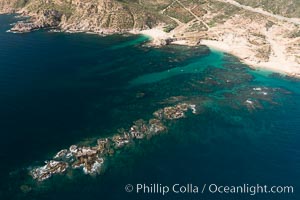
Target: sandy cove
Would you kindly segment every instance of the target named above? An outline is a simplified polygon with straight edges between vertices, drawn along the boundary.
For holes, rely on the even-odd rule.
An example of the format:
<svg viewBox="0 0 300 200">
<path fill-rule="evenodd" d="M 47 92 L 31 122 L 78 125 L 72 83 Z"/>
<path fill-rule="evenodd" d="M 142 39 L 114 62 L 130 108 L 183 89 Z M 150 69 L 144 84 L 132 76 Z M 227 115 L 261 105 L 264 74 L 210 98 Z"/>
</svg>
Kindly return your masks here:
<svg viewBox="0 0 300 200">
<path fill-rule="evenodd" d="M 247 13 L 255 14 L 251 17 L 242 13 L 236 14 L 222 23 L 213 26 L 209 26 L 204 22 L 209 20 L 213 15 L 209 12 L 200 19 L 195 18 L 203 24 L 208 29 L 194 32 L 189 32 L 189 28 L 193 24 L 193 20 L 187 23 L 183 23 L 175 19 L 178 26 L 169 33 L 165 33 L 162 25 L 152 29 L 139 32 L 152 38 L 152 44 L 157 45 L 161 45 L 163 41 L 168 39 L 168 43 L 183 45 L 205 45 L 213 49 L 216 49 L 233 55 L 237 57 L 244 63 L 255 69 L 263 69 L 281 73 L 288 76 L 300 78 L 300 18 L 289 18 L 267 12 L 259 8 L 254 8 L 242 5 L 232 0 L 218 0 L 218 1 L 227 3 L 243 9 Z"/>
<path fill-rule="evenodd" d="M 163 31 L 163 27 L 161 26 L 160 26 L 150 29 L 139 31 L 141 30 L 133 30 L 129 32 L 132 34 L 139 34 L 144 35 L 150 38 L 151 39 L 151 43 L 150 44 L 154 46 L 158 46 L 162 45 L 162 41 L 164 41 L 171 37 L 169 35 L 169 34 Z"/>
<path fill-rule="evenodd" d="M 163 31 L 163 27 L 159 26 L 152 29 L 132 32 L 133 33 L 146 35 L 152 39 L 151 45 L 158 46 L 162 45 L 162 41 L 169 39 L 171 44 L 186 45 L 194 46 L 195 45 L 205 45 L 212 49 L 219 50 L 233 55 L 239 58 L 244 63 L 255 69 L 263 69 L 268 70 L 290 76 L 300 78 L 300 64 L 296 61 L 297 55 L 292 55 L 286 50 L 291 48 L 288 44 L 292 43 L 294 39 L 284 38 L 279 36 L 284 30 L 277 26 L 268 30 L 264 30 L 265 41 L 264 42 L 269 46 L 270 50 L 268 58 L 258 58 L 256 57 L 260 50 L 260 45 L 249 43 L 249 34 L 244 34 L 244 32 L 248 30 L 241 31 L 238 29 L 234 31 L 229 31 L 225 29 L 219 28 L 208 33 L 213 39 L 200 39 L 196 44 L 195 41 L 189 41 L 190 37 L 184 38 L 176 38 L 176 30 L 167 33 Z M 255 41 L 258 43 L 262 41 Z"/>
<path fill-rule="evenodd" d="M 129 32 L 135 34 L 142 34 L 152 38 L 152 44 L 157 46 L 170 44 L 187 45 L 205 45 L 211 48 L 220 50 L 236 56 L 243 62 L 256 69 L 261 68 L 285 74 L 289 76 L 300 78 L 300 19 L 294 19 L 272 14 L 262 10 L 241 5 L 232 0 L 217 0 L 238 7 L 242 10 L 231 16 L 221 23 L 207 23 L 214 19 L 214 14 L 209 11 L 200 17 L 182 4 L 182 8 L 195 17 L 191 21 L 184 23 L 177 19 L 171 17 L 178 25 L 168 33 L 164 31 L 167 24 L 161 23 L 157 26 L 151 29 L 145 30 L 133 30 Z M 46 27 L 56 27 L 65 32 L 85 32 L 103 35 L 109 34 L 120 33 L 119 29 L 104 29 L 97 27 L 92 27 L 87 23 L 83 23 L 78 26 L 74 26 L 74 24 L 69 24 L 64 21 L 58 22 L 50 20 L 51 23 L 47 22 Z M 40 20 L 36 15 L 30 15 L 34 19 L 38 19 L 35 23 L 27 24 L 28 26 L 23 25 L 16 28 L 22 32 L 27 32 L 45 27 L 43 16 Z M 58 14 L 46 11 L 45 15 L 51 14 L 52 18 Z M 128 32 L 127 30 L 123 30 L 122 33 Z M 21 9 L 19 13 L 25 13 Z M 193 26 L 196 30 L 190 30 Z M 6 9 L 5 12 L 10 12 Z"/>
<path fill-rule="evenodd" d="M 300 68 L 299 64 L 294 61 L 290 60 L 288 60 L 284 53 L 279 53 L 279 51 L 285 47 L 283 46 L 274 46 L 278 51 L 271 54 L 268 62 L 262 62 L 249 59 L 249 55 L 251 54 L 251 50 L 248 49 L 249 47 L 245 45 L 234 45 L 224 42 L 220 41 L 208 40 L 202 40 L 200 44 L 205 45 L 213 49 L 219 50 L 233 55 L 237 57 L 244 63 L 255 69 L 264 69 L 284 74 L 290 76 L 300 78 Z"/>
</svg>

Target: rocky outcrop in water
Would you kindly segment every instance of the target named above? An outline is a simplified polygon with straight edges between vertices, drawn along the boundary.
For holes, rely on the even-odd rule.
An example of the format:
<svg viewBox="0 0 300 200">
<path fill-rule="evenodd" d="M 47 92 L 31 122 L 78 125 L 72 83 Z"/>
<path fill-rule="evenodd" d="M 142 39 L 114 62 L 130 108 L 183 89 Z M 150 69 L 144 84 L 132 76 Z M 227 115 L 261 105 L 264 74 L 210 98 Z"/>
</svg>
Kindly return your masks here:
<svg viewBox="0 0 300 200">
<path fill-rule="evenodd" d="M 113 156 L 116 150 L 121 149 L 131 144 L 135 140 L 140 140 L 150 138 L 158 134 L 166 132 L 167 128 L 165 124 L 165 120 L 176 120 L 185 117 L 185 113 L 190 109 L 196 115 L 196 106 L 192 104 L 181 103 L 174 106 L 165 107 L 165 108 L 157 111 L 153 114 L 155 118 L 153 118 L 148 121 L 142 119 L 135 121 L 128 131 L 124 129 L 119 130 L 120 133 L 106 138 L 98 138 L 96 146 L 83 146 L 71 145 L 68 149 L 64 149 L 58 152 L 51 161 L 46 161 L 44 166 L 38 167 L 30 171 L 31 176 L 38 181 L 43 181 L 55 174 L 61 174 L 68 170 L 82 168 L 84 173 L 93 175 L 101 172 L 101 168 L 108 156 Z"/>
<path fill-rule="evenodd" d="M 39 29 L 44 28 L 57 27 L 61 21 L 62 15 L 61 13 L 55 10 L 41 10 L 43 11 L 39 11 L 36 15 L 32 16 L 30 20 L 24 21 L 20 21 L 15 24 L 11 29 L 10 31 L 12 32 L 16 32 L 21 33 L 28 32 Z"/>
<path fill-rule="evenodd" d="M 66 175 L 70 175 L 73 170 L 81 170 L 84 174 L 91 175 L 96 175 L 100 173 L 105 169 L 110 167 L 111 161 L 123 152 L 128 152 L 128 149 L 136 147 L 139 142 L 147 142 L 148 139 L 168 133 L 172 134 L 175 124 L 183 122 L 191 126 L 190 120 L 182 120 L 189 117 L 194 119 L 197 117 L 201 118 L 212 115 L 224 115 L 224 120 L 230 123 L 235 123 L 236 113 L 243 113 L 246 115 L 264 109 L 265 105 L 272 106 L 278 106 L 277 100 L 282 101 L 275 97 L 279 94 L 289 94 L 289 91 L 279 88 L 274 88 L 258 85 L 254 78 L 254 76 L 248 73 L 248 69 L 234 58 L 230 57 L 222 68 L 209 67 L 202 72 L 200 77 L 198 74 L 187 79 L 182 80 L 181 87 L 167 87 L 162 90 L 155 90 L 162 99 L 158 99 L 156 105 L 152 117 L 136 120 L 126 127 L 117 129 L 106 137 L 101 137 L 79 144 L 73 145 L 57 152 L 51 159 L 41 166 L 35 167 L 30 171 L 31 176 L 38 181 L 44 181 L 57 174 Z M 151 85 L 149 91 L 153 91 L 153 88 L 157 89 L 161 87 Z M 180 96 L 168 96 L 174 92 L 176 94 L 180 93 Z M 135 98 L 140 99 L 140 91 L 138 96 L 133 95 Z M 163 95 L 168 89 L 170 93 Z M 148 93 L 146 89 L 142 96 Z M 144 113 L 143 107 L 140 107 Z M 133 110 L 138 112 L 140 110 Z"/>
</svg>

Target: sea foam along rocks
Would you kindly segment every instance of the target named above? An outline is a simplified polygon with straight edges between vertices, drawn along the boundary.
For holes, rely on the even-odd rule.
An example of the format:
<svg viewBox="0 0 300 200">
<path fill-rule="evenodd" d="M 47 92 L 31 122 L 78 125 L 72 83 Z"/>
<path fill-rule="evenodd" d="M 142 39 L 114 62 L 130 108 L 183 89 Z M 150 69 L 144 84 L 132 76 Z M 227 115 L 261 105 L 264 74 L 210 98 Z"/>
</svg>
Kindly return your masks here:
<svg viewBox="0 0 300 200">
<path fill-rule="evenodd" d="M 40 28 L 40 26 L 34 23 L 30 23 L 21 21 L 19 22 L 17 22 L 10 30 L 10 32 L 19 33 L 23 33 L 30 32 L 32 31 Z"/>
<path fill-rule="evenodd" d="M 88 174 L 92 174 L 94 173 L 100 168 L 104 161 L 103 158 L 99 158 L 98 155 L 99 153 L 97 149 L 97 145 L 96 147 L 89 147 L 83 146 L 85 147 L 78 147 L 75 151 L 75 144 L 72 148 L 73 152 L 76 152 L 74 156 L 76 157 L 76 161 L 72 164 L 72 168 L 76 168 L 83 167 L 83 169 L 84 173 Z"/>
<path fill-rule="evenodd" d="M 64 149 L 60 151 L 52 158 L 57 159 L 59 159 L 65 157 L 67 155 L 68 151 L 67 149 Z"/>
<path fill-rule="evenodd" d="M 84 165 L 83 170 L 85 174 L 95 174 L 99 172 L 100 172 L 103 162 L 104 164 L 104 160 L 103 158 L 99 158 L 98 155 L 93 161 L 93 162 L 87 165 Z"/>
<path fill-rule="evenodd" d="M 50 161 L 46 161 L 44 166 L 36 168 L 30 172 L 33 178 L 39 180 L 37 181 L 42 181 L 49 178 L 54 174 L 62 173 L 65 172 L 68 167 L 69 167 L 68 164 L 69 163 L 63 162 L 51 160 Z"/>
<path fill-rule="evenodd" d="M 197 114 L 196 105 L 193 104 L 182 103 L 157 110 L 154 114 L 155 118 L 153 118 L 148 121 L 142 119 L 136 120 L 127 132 L 124 128 L 119 129 L 119 133 L 107 138 L 98 138 L 96 146 L 82 146 L 72 145 L 67 149 L 60 150 L 51 161 L 46 161 L 46 165 L 33 169 L 31 172 L 32 177 L 40 181 L 46 180 L 54 174 L 62 173 L 70 166 L 74 169 L 81 168 L 85 174 L 95 174 L 100 171 L 106 156 L 113 155 L 116 149 L 120 149 L 134 140 L 139 140 L 153 136 L 167 131 L 167 127 L 162 123 L 166 120 L 173 120 L 183 118 L 188 110 L 191 110 L 193 114 Z"/>
<path fill-rule="evenodd" d="M 116 148 L 120 148 L 124 146 L 125 144 L 129 144 L 130 142 L 130 140 L 126 139 L 127 138 L 120 136 L 122 135 L 116 135 L 112 137 L 112 142 L 113 140 L 114 145 Z"/>
<path fill-rule="evenodd" d="M 149 130 L 151 134 L 157 134 L 165 131 L 166 129 L 167 131 L 167 127 L 165 126 L 164 125 L 160 120 L 156 119 L 150 119 L 149 122 Z"/>
<path fill-rule="evenodd" d="M 185 116 L 185 114 L 190 108 L 195 115 L 196 113 L 196 106 L 192 104 L 182 103 L 181 103 L 174 106 L 172 106 L 166 107 L 155 112 L 153 114 L 156 118 L 161 119 L 165 119 L 170 120 L 184 118 Z"/>
<path fill-rule="evenodd" d="M 141 119 L 136 121 L 135 120 L 133 127 L 132 125 L 129 132 L 132 137 L 138 139 L 143 139 L 149 131 L 149 128 L 147 122 Z"/>
</svg>

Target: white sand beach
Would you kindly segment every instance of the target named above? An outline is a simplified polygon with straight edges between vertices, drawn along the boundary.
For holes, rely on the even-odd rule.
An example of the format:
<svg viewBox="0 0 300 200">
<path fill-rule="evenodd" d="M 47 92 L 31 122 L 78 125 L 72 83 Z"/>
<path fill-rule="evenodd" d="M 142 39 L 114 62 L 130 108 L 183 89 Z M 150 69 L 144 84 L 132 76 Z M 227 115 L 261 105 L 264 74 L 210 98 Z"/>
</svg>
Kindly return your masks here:
<svg viewBox="0 0 300 200">
<path fill-rule="evenodd" d="M 273 32 L 269 32 L 264 34 L 267 35 L 266 39 L 271 48 L 271 52 L 269 56 L 268 61 L 263 61 L 256 58 L 257 50 L 257 46 L 253 45 L 249 43 L 248 38 L 242 34 L 238 35 L 228 34 L 220 38 L 221 41 L 217 40 L 210 40 L 204 39 L 200 41 L 200 44 L 208 46 L 210 48 L 225 52 L 233 55 L 237 57 L 244 63 L 255 69 L 264 69 L 269 70 L 291 76 L 295 77 L 300 78 L 300 68 L 299 64 L 295 61 L 295 57 L 289 56 L 286 50 L 287 47 L 284 38 L 277 38 L 277 33 L 273 35 Z M 146 35 L 152 39 L 151 44 L 157 46 L 161 45 L 161 41 L 165 40 L 172 37 L 175 41 L 171 44 L 184 45 L 195 45 L 187 39 L 183 39 L 177 40 L 173 36 L 175 32 L 169 33 L 164 32 L 162 27 L 157 27 L 152 29 L 140 31 L 136 31 L 132 33 Z"/>
<path fill-rule="evenodd" d="M 213 49 L 219 50 L 233 55 L 239 58 L 244 63 L 255 69 L 265 69 L 284 74 L 291 76 L 300 78 L 300 67 L 298 63 L 288 58 L 284 53 L 284 46 L 277 43 L 271 44 L 272 48 L 272 53 L 270 54 L 269 61 L 265 62 L 261 62 L 252 58 L 252 57 L 255 52 L 250 49 L 248 45 L 243 45 L 242 41 L 239 45 L 230 44 L 229 42 L 216 41 L 212 40 L 202 40 L 200 44 L 205 45 Z"/>
</svg>

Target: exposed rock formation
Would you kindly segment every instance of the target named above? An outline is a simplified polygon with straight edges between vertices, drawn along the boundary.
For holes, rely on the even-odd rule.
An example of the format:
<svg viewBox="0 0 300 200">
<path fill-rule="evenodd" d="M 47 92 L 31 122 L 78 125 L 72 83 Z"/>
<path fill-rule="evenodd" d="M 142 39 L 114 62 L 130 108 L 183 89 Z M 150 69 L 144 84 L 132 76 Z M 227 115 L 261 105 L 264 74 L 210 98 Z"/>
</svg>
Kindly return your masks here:
<svg viewBox="0 0 300 200">
<path fill-rule="evenodd" d="M 99 173 L 106 157 L 113 155 L 115 151 L 124 147 L 130 144 L 135 140 L 140 140 L 145 138 L 149 138 L 156 135 L 167 131 L 167 128 L 164 123 L 168 120 L 176 120 L 185 117 L 185 113 L 191 108 L 193 114 L 196 114 L 196 105 L 184 103 L 179 104 L 174 106 L 170 106 L 155 112 L 154 117 L 148 121 L 142 119 L 135 121 L 128 131 L 124 129 L 120 129 L 118 134 L 116 134 L 110 137 L 98 139 L 96 146 L 83 146 L 71 145 L 68 149 L 64 149 L 58 152 L 52 159 L 54 160 L 46 161 L 44 166 L 38 167 L 30 171 L 31 176 L 38 181 L 43 181 L 55 174 L 60 174 L 71 168 L 75 169 L 82 168 L 85 174 L 95 174 Z M 160 117 L 157 113 L 159 113 Z"/>
<path fill-rule="evenodd" d="M 139 30 L 152 28 L 160 22 L 167 22 L 169 19 L 157 13 L 153 13 L 137 3 L 133 2 L 129 3 L 121 1 L 111 0 L 27 0 L 29 1 L 21 0 L 17 0 L 13 3 L 5 0 L 0 0 L 0 7 L 1 13 L 17 12 L 31 17 L 29 24 L 23 22 L 16 25 L 13 29 L 14 31 L 25 32 L 39 28 L 54 27 L 67 31 L 74 32 L 85 32 L 108 33 L 123 32 L 135 29 Z M 24 5 L 22 6 L 16 6 L 18 5 Z"/>
<path fill-rule="evenodd" d="M 290 0 L 286 1 L 276 0 L 272 1 L 262 0 L 247 1 L 243 0 L 154 0 L 69 0 L 0 0 L 0 13 L 15 12 L 32 17 L 29 21 L 18 22 L 11 30 L 15 32 L 26 32 L 42 28 L 56 28 L 68 32 L 92 32 L 100 34 L 106 34 L 128 32 L 132 32 L 148 34 L 154 38 L 154 45 L 166 45 L 171 43 L 193 45 L 205 44 L 228 52 L 238 57 L 250 66 L 267 68 L 293 76 L 300 77 L 300 18 L 299 14 L 300 6 L 298 0 Z M 161 31 L 140 32 L 139 31 L 155 28 Z"/>
</svg>

